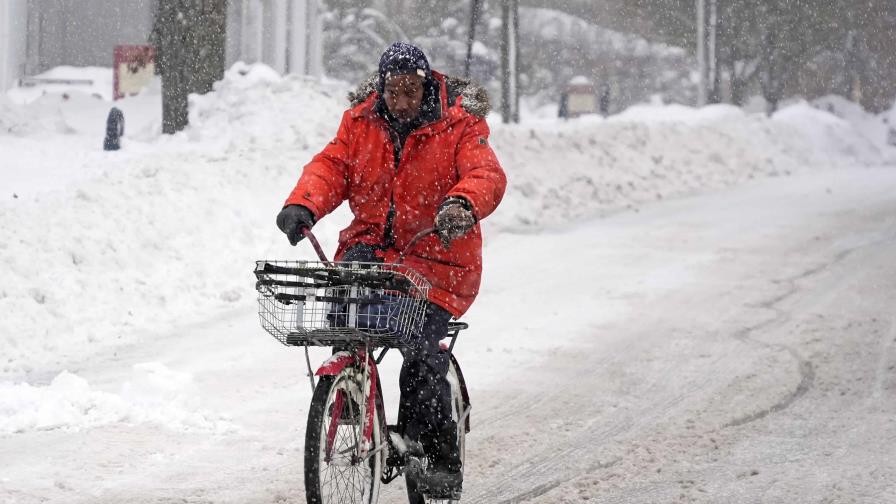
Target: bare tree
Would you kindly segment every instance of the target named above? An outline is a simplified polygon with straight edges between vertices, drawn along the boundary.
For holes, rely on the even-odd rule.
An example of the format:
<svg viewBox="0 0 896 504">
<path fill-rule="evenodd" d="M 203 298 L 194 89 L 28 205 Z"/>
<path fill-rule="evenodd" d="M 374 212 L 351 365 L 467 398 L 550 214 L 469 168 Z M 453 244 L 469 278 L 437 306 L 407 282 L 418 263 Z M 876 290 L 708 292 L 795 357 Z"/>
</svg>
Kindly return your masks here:
<svg viewBox="0 0 896 504">
<path fill-rule="evenodd" d="M 226 16 L 228 0 L 158 0 L 153 29 L 149 41 L 156 47 L 158 68 L 162 78 L 163 90 L 163 133 L 172 134 L 183 129 L 188 123 L 188 95 L 192 93 L 203 94 L 211 91 L 214 82 L 223 78 L 225 57 Z"/>
<path fill-rule="evenodd" d="M 470 25 L 469 23 L 467 53 L 464 68 L 464 73 L 465 77 L 470 78 L 470 74 L 473 52 L 473 46 L 476 40 L 476 30 L 481 14 L 481 0 L 471 0 Z"/>
</svg>

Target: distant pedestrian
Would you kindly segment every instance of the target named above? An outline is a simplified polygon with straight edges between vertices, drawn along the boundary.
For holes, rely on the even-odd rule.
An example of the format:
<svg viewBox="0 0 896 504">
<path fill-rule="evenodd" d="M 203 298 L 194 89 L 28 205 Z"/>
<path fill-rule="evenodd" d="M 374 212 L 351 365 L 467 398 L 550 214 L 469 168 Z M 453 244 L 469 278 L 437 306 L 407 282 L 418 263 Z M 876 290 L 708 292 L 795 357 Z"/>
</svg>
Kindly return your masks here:
<svg viewBox="0 0 896 504">
<path fill-rule="evenodd" d="M 563 91 L 560 96 L 560 101 L 558 109 L 558 117 L 564 119 L 568 119 L 569 115 L 568 103 L 569 101 L 569 96 L 567 91 Z"/>
<path fill-rule="evenodd" d="M 609 113 L 610 105 L 610 87 L 608 83 L 605 82 L 600 85 L 599 102 L 599 112 L 602 116 L 606 117 Z"/>
</svg>

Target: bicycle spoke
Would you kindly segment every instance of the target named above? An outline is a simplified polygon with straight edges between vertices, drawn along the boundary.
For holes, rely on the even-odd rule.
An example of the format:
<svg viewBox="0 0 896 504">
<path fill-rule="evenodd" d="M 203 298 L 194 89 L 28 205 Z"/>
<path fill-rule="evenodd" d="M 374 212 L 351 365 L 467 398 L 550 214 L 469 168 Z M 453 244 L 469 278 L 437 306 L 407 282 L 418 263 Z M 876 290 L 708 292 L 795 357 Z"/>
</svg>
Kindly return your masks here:
<svg viewBox="0 0 896 504">
<path fill-rule="evenodd" d="M 360 443 L 363 438 L 363 426 L 365 422 L 359 406 L 361 397 L 356 383 L 341 380 L 334 383 L 329 395 L 320 427 L 320 438 L 321 448 L 318 453 L 318 482 L 322 502 L 326 504 L 370 504 L 373 490 L 378 483 L 376 471 L 379 466 L 377 457 L 383 442 L 378 440 L 375 447 L 376 453 L 361 459 Z"/>
</svg>

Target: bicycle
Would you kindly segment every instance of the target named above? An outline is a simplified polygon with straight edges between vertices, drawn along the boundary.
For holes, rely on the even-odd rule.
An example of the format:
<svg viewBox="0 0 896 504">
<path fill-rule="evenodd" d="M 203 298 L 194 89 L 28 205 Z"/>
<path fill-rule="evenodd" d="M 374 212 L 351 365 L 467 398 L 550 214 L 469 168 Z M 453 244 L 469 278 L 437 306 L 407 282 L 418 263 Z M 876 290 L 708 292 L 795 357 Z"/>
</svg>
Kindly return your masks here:
<svg viewBox="0 0 896 504">
<path fill-rule="evenodd" d="M 418 477 L 426 470 L 427 460 L 419 443 L 408 443 L 386 424 L 382 390 L 377 367 L 390 350 L 408 348 L 415 333 L 422 325 L 428 298 L 429 283 L 415 271 L 402 265 L 405 254 L 422 238 L 433 233 L 433 229 L 424 230 L 414 237 L 395 263 L 335 263 L 328 261 L 313 233 L 307 228 L 302 231 L 316 251 L 320 261 L 256 261 L 255 274 L 261 326 L 284 345 L 304 347 L 312 393 L 305 438 L 305 477 L 306 499 L 309 504 L 375 504 L 382 486 L 404 475 L 410 504 L 456 503 L 461 495 L 439 495 L 422 486 Z M 460 331 L 469 328 L 465 322 L 451 322 L 440 348 L 449 354 L 448 380 L 451 392 L 452 416 L 458 427 L 459 451 L 463 462 L 465 451 L 465 436 L 470 430 L 470 403 L 463 374 L 452 352 Z M 335 353 L 312 373 L 309 351 L 310 346 L 333 347 Z"/>
</svg>

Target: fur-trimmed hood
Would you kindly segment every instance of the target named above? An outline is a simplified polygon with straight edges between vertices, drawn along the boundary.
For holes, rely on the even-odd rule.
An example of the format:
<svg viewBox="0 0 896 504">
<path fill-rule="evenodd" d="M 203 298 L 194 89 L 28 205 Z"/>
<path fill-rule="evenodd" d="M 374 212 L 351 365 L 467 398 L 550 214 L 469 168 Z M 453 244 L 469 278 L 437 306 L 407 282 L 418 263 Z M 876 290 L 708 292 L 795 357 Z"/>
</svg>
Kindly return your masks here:
<svg viewBox="0 0 896 504">
<path fill-rule="evenodd" d="M 480 85 L 468 79 L 448 76 L 444 76 L 448 95 L 447 102 L 449 107 L 454 106 L 457 97 L 462 97 L 461 105 L 464 110 L 472 115 L 483 118 L 491 111 L 490 101 L 487 90 Z M 352 107 L 362 104 L 376 90 L 379 74 L 375 72 L 362 82 L 355 91 L 347 93 Z"/>
</svg>

